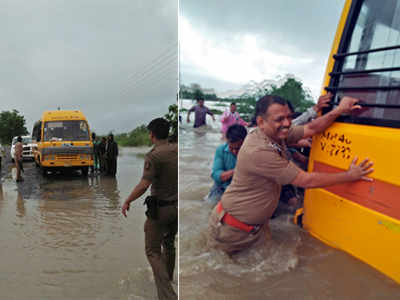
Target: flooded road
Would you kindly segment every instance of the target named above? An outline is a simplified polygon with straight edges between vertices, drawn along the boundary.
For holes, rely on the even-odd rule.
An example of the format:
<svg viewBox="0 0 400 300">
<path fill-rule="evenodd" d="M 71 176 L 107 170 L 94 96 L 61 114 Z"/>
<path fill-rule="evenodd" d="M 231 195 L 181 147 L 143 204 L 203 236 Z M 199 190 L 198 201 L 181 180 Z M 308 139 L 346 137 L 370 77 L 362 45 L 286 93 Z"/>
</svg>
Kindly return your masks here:
<svg viewBox="0 0 400 300">
<path fill-rule="evenodd" d="M 17 184 L 12 178 L 15 174 L 15 169 L 8 159 L 3 164 L 0 186 L 0 254 L 0 299 L 157 299 L 156 290 L 151 269 L 145 256 L 143 226 L 145 219 L 143 200 L 147 193 L 131 205 L 128 218 L 124 218 L 120 212 L 122 204 L 140 178 L 142 173 L 144 154 L 150 149 L 146 148 L 121 148 L 118 160 L 118 169 L 116 178 L 104 176 L 84 177 L 77 173 L 65 175 L 57 174 L 43 177 L 32 162 L 24 162 L 24 182 Z"/>
<path fill-rule="evenodd" d="M 207 116 L 208 127 L 193 130 L 193 124 L 183 123 L 180 128 L 180 211 L 180 263 L 179 280 L 180 299 L 316 299 L 400 299 L 400 285 L 350 255 L 327 246 L 291 222 L 291 216 L 286 214 L 281 215 L 270 222 L 272 237 L 269 249 L 246 251 L 237 255 L 232 259 L 222 253 L 208 248 L 206 243 L 208 218 L 212 207 L 202 200 L 212 185 L 210 174 L 216 147 L 222 143 L 219 129 L 220 124 L 218 116 L 215 123 Z M 184 107 L 188 107 L 190 103 L 185 103 Z M 186 120 L 184 113 L 181 119 Z"/>
</svg>

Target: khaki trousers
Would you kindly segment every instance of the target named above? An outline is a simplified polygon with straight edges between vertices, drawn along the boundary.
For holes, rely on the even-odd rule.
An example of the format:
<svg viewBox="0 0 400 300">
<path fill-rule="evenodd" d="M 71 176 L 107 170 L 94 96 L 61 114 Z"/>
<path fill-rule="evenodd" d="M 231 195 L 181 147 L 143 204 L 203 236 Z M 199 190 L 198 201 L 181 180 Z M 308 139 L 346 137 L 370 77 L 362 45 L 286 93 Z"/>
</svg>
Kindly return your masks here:
<svg viewBox="0 0 400 300">
<path fill-rule="evenodd" d="M 251 247 L 257 247 L 266 243 L 267 240 L 271 238 L 271 235 L 269 230 L 268 221 L 255 234 L 251 234 L 244 231 L 226 224 L 221 224 L 220 220 L 221 220 L 224 214 L 223 209 L 219 214 L 217 211 L 216 206 L 212 212 L 209 219 L 209 226 L 208 233 L 209 231 L 208 243 L 210 247 L 222 250 L 228 254 L 228 255 L 232 255 L 242 250 L 247 249 Z"/>
<path fill-rule="evenodd" d="M 159 208 L 159 219 L 157 220 L 147 219 L 144 226 L 145 236 L 145 250 L 147 258 L 152 268 L 157 289 L 158 297 L 161 300 L 177 299 L 177 295 L 173 289 L 171 283 L 175 265 L 175 258 L 176 254 L 175 247 L 175 237 L 177 233 L 178 225 L 177 208 L 176 204 Z"/>
</svg>

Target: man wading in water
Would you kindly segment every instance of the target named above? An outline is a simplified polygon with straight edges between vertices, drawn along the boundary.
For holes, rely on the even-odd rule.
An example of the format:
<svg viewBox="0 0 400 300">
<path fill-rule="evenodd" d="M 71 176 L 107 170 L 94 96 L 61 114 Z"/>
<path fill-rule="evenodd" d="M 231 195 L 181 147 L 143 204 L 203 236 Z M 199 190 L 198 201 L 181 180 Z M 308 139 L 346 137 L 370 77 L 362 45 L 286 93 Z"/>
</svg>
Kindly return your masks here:
<svg viewBox="0 0 400 300">
<path fill-rule="evenodd" d="M 215 119 L 214 115 L 208 107 L 204 106 L 204 98 L 200 98 L 196 100 L 198 104 L 189 109 L 187 116 L 187 123 L 190 123 L 190 114 L 195 111 L 195 117 L 194 126 L 192 127 L 197 128 L 206 125 L 206 115 L 209 114 L 212 118 L 214 122 L 216 120 Z"/>
<path fill-rule="evenodd" d="M 341 183 L 362 180 L 373 180 L 365 176 L 373 171 L 371 162 L 366 159 L 356 166 L 357 158 L 354 158 L 347 171 L 338 173 L 304 172 L 286 157 L 286 144 L 294 144 L 300 139 L 310 137 L 323 131 L 340 115 L 361 108 L 357 103 L 357 99 L 344 97 L 338 106 L 330 112 L 303 126 L 297 126 L 291 127 L 291 112 L 288 105 L 288 101 L 277 96 L 266 95 L 256 102 L 256 118 L 257 128 L 248 134 L 238 154 L 235 172 L 231 183 L 214 209 L 209 220 L 209 246 L 222 250 L 230 255 L 247 248 L 264 244 L 270 236 L 268 222 L 278 203 L 282 184 L 291 184 L 305 188 L 323 187 Z"/>
</svg>

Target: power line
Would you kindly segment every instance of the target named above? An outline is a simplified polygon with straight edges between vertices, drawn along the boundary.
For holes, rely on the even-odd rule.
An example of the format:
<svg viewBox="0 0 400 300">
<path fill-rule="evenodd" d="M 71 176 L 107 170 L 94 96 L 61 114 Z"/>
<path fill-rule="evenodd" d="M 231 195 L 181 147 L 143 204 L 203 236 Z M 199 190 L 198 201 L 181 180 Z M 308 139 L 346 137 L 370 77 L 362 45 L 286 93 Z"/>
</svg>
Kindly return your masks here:
<svg viewBox="0 0 400 300">
<path fill-rule="evenodd" d="M 125 94 L 127 91 L 131 89 L 139 86 L 143 84 L 142 83 L 147 81 L 157 75 L 157 73 L 161 73 L 165 70 L 171 66 L 175 68 L 175 71 L 178 75 L 177 65 L 176 60 L 177 62 L 177 54 L 174 54 L 176 55 L 169 57 L 171 58 L 165 60 L 160 64 L 150 70 L 146 73 L 143 73 L 142 76 L 135 81 L 130 83 L 130 85 L 125 87 L 121 92 L 121 94 Z"/>
</svg>

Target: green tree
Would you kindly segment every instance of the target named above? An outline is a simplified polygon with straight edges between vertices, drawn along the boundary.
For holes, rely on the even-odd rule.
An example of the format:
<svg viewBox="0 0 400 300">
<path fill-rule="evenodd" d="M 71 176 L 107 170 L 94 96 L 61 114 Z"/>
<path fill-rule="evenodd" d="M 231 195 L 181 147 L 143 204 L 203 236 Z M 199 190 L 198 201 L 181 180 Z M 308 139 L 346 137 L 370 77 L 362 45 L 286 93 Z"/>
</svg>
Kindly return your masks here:
<svg viewBox="0 0 400 300">
<path fill-rule="evenodd" d="M 279 87 L 272 85 L 268 92 L 269 94 L 279 96 L 285 99 L 290 101 L 294 108 L 298 112 L 304 112 L 308 108 L 316 104 L 312 100 L 312 96 L 308 90 L 304 88 L 302 82 L 297 80 L 294 78 L 288 78 L 284 84 Z"/>
<path fill-rule="evenodd" d="M 252 117 L 253 117 L 255 110 L 256 101 L 256 97 L 252 96 L 243 96 L 239 98 L 233 100 L 230 102 L 235 102 L 237 105 L 237 110 L 242 117 L 245 121 L 250 122 Z"/>
<path fill-rule="evenodd" d="M 311 94 L 308 89 L 304 88 L 302 82 L 294 78 L 288 77 L 284 83 L 279 88 L 275 85 L 271 85 L 268 87 L 262 89 L 260 88 L 253 92 L 253 94 L 246 94 L 239 98 L 234 100 L 238 105 L 238 112 L 243 115 L 244 119 L 250 120 L 255 111 L 256 100 L 267 94 L 279 96 L 290 101 L 294 108 L 296 112 L 304 112 L 308 108 L 315 104 L 312 100 Z"/>
<path fill-rule="evenodd" d="M 20 115 L 16 109 L 12 111 L 2 111 L 0 114 L 0 139 L 1 143 L 6 144 L 10 144 L 14 136 L 24 135 L 28 134 L 28 130 L 25 126 L 25 120 L 24 116 Z"/>
<path fill-rule="evenodd" d="M 198 99 L 204 99 L 204 95 L 201 89 L 195 89 L 193 93 L 193 99 L 197 100 Z"/>
</svg>

